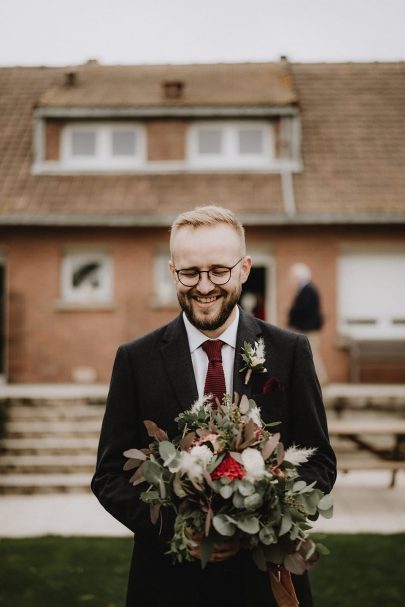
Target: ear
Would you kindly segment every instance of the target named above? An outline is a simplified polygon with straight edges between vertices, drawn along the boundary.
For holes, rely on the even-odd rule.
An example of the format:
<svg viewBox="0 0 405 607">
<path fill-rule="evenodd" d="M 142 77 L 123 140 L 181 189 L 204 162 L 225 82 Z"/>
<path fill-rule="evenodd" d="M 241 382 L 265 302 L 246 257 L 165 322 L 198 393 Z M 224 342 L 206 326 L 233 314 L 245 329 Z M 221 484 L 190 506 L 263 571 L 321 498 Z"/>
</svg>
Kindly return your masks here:
<svg viewBox="0 0 405 607">
<path fill-rule="evenodd" d="M 252 259 L 250 256 L 246 256 L 242 262 L 241 267 L 241 282 L 242 284 L 246 282 L 249 276 L 252 264 Z"/>
<path fill-rule="evenodd" d="M 172 260 L 169 260 L 168 265 L 168 269 L 171 275 L 172 279 L 175 284 L 177 284 L 178 280 L 177 281 L 177 276 L 175 272 L 175 267 Z"/>
</svg>

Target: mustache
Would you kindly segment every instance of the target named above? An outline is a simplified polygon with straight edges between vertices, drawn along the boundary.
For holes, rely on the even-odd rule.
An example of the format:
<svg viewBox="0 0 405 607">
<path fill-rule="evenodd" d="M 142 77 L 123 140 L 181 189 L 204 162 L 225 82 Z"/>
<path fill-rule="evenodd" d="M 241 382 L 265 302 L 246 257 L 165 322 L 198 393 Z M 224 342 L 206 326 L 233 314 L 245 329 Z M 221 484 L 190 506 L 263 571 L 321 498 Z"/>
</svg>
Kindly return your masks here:
<svg viewBox="0 0 405 607">
<path fill-rule="evenodd" d="M 193 289 L 187 293 L 187 297 L 189 298 L 198 297 L 207 297 L 218 296 L 223 295 L 223 296 L 227 294 L 227 292 L 222 289 L 217 288 L 213 288 L 210 292 L 206 293 L 202 293 L 197 290 L 199 289 Z"/>
</svg>

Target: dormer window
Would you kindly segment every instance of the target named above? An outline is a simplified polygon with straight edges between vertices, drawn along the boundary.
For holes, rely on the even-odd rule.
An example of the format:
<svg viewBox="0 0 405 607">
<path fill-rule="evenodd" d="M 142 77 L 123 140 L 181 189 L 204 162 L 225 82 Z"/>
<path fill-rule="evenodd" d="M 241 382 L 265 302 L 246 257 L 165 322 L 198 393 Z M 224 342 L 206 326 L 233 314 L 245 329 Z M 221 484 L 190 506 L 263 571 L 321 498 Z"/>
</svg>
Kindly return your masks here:
<svg viewBox="0 0 405 607">
<path fill-rule="evenodd" d="M 260 168 L 264 169 L 271 167 L 274 162 L 274 131 L 270 122 L 260 121 L 215 121 L 209 122 L 197 121 L 190 127 L 188 141 L 188 160 L 193 167 L 222 168 Z"/>
<path fill-rule="evenodd" d="M 61 146 L 61 159 L 64 166 L 73 168 L 78 167 L 82 169 L 117 168 L 131 169 L 143 164 L 146 156 L 146 146 L 144 129 L 142 125 L 115 123 L 88 123 L 74 122 L 65 126 L 62 133 Z"/>
</svg>

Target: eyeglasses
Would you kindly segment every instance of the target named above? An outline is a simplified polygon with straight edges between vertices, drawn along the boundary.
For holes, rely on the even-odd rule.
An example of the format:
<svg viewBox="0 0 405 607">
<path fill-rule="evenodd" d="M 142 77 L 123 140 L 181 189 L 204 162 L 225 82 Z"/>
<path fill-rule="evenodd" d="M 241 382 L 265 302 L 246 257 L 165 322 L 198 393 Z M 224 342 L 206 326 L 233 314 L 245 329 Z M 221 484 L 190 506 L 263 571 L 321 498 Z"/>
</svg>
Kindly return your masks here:
<svg viewBox="0 0 405 607">
<path fill-rule="evenodd" d="M 217 266 L 207 271 L 198 270 L 193 268 L 189 269 L 181 269 L 179 270 L 175 269 L 178 279 L 183 286 L 192 287 L 197 285 L 201 279 L 201 274 L 206 273 L 209 280 L 212 283 L 219 286 L 228 283 L 231 277 L 232 270 L 245 258 L 241 257 L 232 267 Z"/>
</svg>

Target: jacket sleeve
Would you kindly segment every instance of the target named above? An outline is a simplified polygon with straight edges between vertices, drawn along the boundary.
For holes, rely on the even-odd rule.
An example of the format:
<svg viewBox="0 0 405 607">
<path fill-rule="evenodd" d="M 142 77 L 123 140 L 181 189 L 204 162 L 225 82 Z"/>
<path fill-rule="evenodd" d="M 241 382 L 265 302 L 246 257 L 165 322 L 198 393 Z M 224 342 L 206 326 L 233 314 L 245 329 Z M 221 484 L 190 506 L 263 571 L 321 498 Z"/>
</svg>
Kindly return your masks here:
<svg viewBox="0 0 405 607">
<path fill-rule="evenodd" d="M 126 346 L 120 346 L 115 359 L 105 413 L 102 425 L 99 443 L 96 468 L 90 487 L 104 508 L 120 522 L 140 537 L 150 538 L 158 536 L 159 525 L 154 526 L 150 521 L 149 512 L 149 506 L 140 500 L 139 496 L 141 492 L 146 490 L 147 485 L 143 483 L 135 487 L 128 481 L 134 471 L 123 471 L 123 466 L 126 460 L 123 453 L 128 448 L 141 447 L 137 433 L 139 426 L 134 379 Z"/>
<path fill-rule="evenodd" d="M 297 335 L 297 341 L 292 373 L 292 382 L 290 422 L 290 444 L 294 444 L 300 447 L 316 448 L 315 452 L 306 464 L 300 465 L 300 476 L 308 483 L 316 482 L 316 486 L 326 493 L 330 492 L 336 479 L 336 457 L 329 441 L 327 422 L 320 385 L 317 378 L 309 343 L 307 338 L 302 335 Z"/>
</svg>

